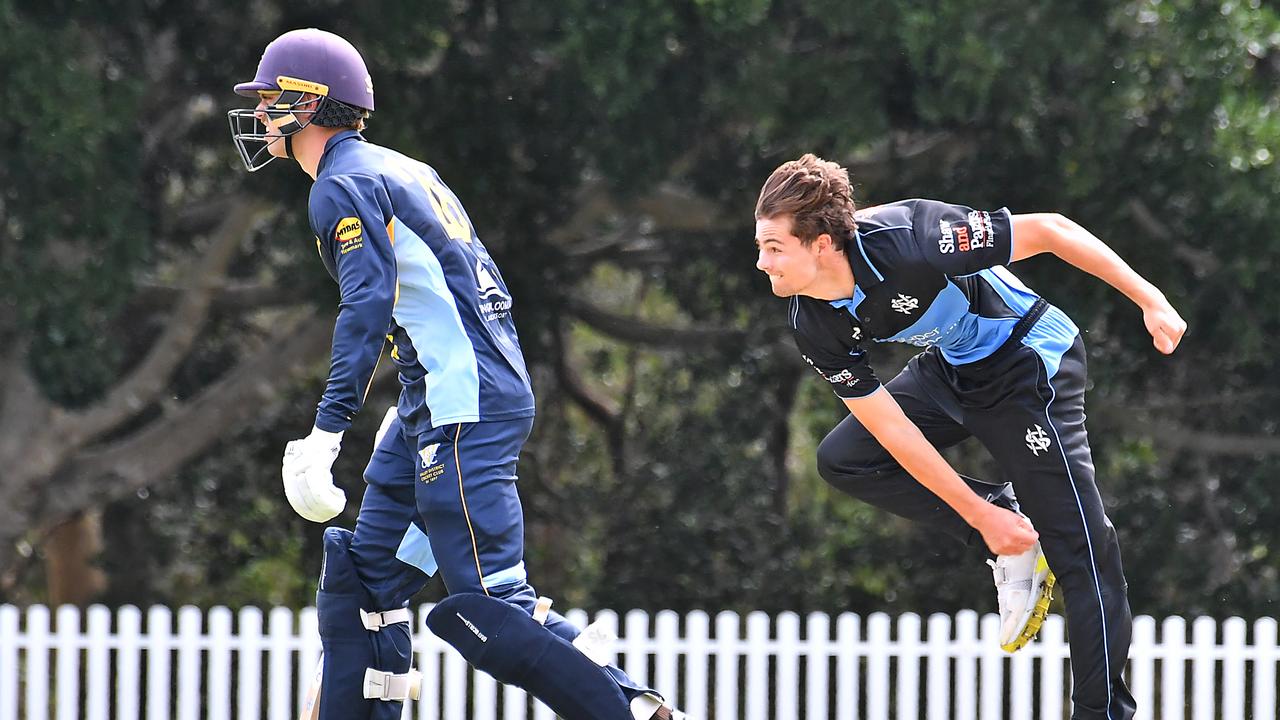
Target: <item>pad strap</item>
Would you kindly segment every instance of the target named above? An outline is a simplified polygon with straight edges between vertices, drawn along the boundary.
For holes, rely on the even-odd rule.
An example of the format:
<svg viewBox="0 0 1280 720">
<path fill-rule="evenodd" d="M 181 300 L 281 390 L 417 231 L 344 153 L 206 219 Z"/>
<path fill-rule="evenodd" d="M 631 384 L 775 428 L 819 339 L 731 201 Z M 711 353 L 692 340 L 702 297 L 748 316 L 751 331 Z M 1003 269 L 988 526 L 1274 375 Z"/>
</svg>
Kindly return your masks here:
<svg viewBox="0 0 1280 720">
<path fill-rule="evenodd" d="M 398 609 L 371 613 L 361 609 L 360 614 L 364 627 L 371 632 L 378 632 L 384 627 L 398 623 L 406 623 L 412 621 L 412 614 L 407 607 Z"/>
<path fill-rule="evenodd" d="M 422 676 L 420 672 L 415 669 L 410 669 L 407 673 L 399 674 L 368 668 L 365 673 L 363 685 L 363 694 L 366 699 L 375 699 L 385 701 L 404 701 L 410 699 L 415 700 L 419 699 Z"/>
<path fill-rule="evenodd" d="M 553 601 L 545 596 L 539 596 L 536 602 L 534 610 L 531 617 L 538 623 L 542 625 L 546 624 Z"/>
</svg>

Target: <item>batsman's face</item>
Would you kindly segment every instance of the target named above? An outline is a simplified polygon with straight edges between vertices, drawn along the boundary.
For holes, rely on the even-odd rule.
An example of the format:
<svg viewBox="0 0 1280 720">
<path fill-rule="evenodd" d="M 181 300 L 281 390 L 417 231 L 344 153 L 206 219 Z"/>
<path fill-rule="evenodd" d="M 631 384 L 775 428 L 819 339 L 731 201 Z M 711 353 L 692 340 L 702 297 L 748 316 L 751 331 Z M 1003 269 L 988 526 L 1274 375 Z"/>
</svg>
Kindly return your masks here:
<svg viewBox="0 0 1280 720">
<path fill-rule="evenodd" d="M 788 214 L 775 217 L 758 219 L 756 225 L 756 245 L 758 249 L 757 269 L 768 275 L 773 293 L 780 297 L 788 297 L 802 293 L 805 289 L 813 285 L 819 274 L 819 263 L 818 250 L 822 237 L 807 246 L 792 232 L 792 219 Z"/>
<path fill-rule="evenodd" d="M 280 93 L 271 91 L 259 91 L 260 100 L 255 109 L 255 117 L 266 127 L 267 143 L 267 150 L 272 156 L 280 158 L 287 157 L 285 145 L 281 140 L 282 137 L 279 132 L 277 125 L 272 122 L 265 111 L 267 107 L 276 102 L 279 97 Z"/>
</svg>

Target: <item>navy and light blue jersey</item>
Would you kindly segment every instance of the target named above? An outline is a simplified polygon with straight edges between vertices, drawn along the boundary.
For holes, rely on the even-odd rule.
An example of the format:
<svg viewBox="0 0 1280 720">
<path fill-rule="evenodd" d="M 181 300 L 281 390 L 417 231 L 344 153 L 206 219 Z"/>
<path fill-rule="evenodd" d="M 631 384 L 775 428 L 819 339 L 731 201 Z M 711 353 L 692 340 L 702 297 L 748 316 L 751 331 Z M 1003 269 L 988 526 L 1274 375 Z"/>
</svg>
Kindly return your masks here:
<svg viewBox="0 0 1280 720">
<path fill-rule="evenodd" d="M 323 262 L 338 284 L 341 297 L 327 387 L 317 411 L 316 426 L 326 431 L 345 431 L 361 406 L 383 348 L 388 339 L 403 388 L 398 408 L 406 430 L 413 435 L 451 423 L 505 420 L 534 415 L 534 399 L 512 316 L 512 300 L 499 270 L 475 232 L 468 215 L 432 167 L 366 141 L 354 130 L 335 135 L 326 145 L 310 195 L 309 216 Z"/>
<path fill-rule="evenodd" d="M 800 296 L 790 298 L 790 323 L 803 358 L 830 383 L 838 396 L 849 399 L 864 397 L 880 387 L 862 344 L 866 338 L 879 342 L 901 342 L 923 347 L 934 346 L 951 365 L 962 365 L 987 358 L 1009 338 L 1018 321 L 1040 297 L 1004 267 L 1012 258 L 1012 227 L 1008 209 L 987 212 L 930 200 L 912 199 L 880 206 L 856 214 L 858 231 L 844 245 L 855 279 L 854 297 L 832 301 Z M 1044 355 L 1051 374 L 1079 331 L 1064 312 L 1051 306 L 1021 341 Z"/>
</svg>

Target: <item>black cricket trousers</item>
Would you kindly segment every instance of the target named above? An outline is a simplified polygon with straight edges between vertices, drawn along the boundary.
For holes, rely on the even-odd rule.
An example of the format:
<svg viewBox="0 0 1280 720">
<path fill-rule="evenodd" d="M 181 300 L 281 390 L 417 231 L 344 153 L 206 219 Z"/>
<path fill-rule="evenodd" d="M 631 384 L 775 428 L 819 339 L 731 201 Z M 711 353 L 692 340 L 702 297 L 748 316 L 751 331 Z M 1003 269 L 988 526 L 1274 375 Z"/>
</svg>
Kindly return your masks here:
<svg viewBox="0 0 1280 720">
<path fill-rule="evenodd" d="M 1084 421 L 1086 361 L 1083 343 L 1078 335 L 1053 376 L 1038 351 L 1014 338 L 987 359 L 959 366 L 948 364 L 934 347 L 914 357 L 899 375 L 885 385 L 909 417 L 938 449 L 954 445 L 971 435 L 981 441 L 993 456 L 1003 477 L 1011 481 L 1021 511 L 1031 519 L 1065 599 L 1073 682 L 1073 720 L 1130 720 L 1136 705 L 1122 678 L 1131 639 L 1131 616 L 1116 533 L 1104 510 L 1097 487 Z M 842 492 L 900 516 L 943 531 L 971 545 L 982 539 L 958 514 L 907 473 L 853 416 L 848 416 L 819 445 L 816 464 L 824 479 Z M 964 477 L 973 489 L 989 501 L 1008 506 L 1007 486 Z"/>
</svg>

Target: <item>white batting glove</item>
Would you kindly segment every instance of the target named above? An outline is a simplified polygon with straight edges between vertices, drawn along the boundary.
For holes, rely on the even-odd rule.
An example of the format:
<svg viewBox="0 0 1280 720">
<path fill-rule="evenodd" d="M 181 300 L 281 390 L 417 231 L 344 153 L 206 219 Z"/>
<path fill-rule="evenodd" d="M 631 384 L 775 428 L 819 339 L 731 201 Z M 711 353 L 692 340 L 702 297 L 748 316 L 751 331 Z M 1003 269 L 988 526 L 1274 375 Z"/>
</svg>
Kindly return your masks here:
<svg viewBox="0 0 1280 720">
<path fill-rule="evenodd" d="M 319 523 L 326 522 L 341 513 L 346 503 L 345 493 L 333 484 L 331 468 L 339 453 L 343 432 L 334 433 L 315 428 L 307 438 L 292 441 L 287 444 L 282 463 L 282 475 L 285 494 L 292 508 L 305 519 Z"/>
</svg>

